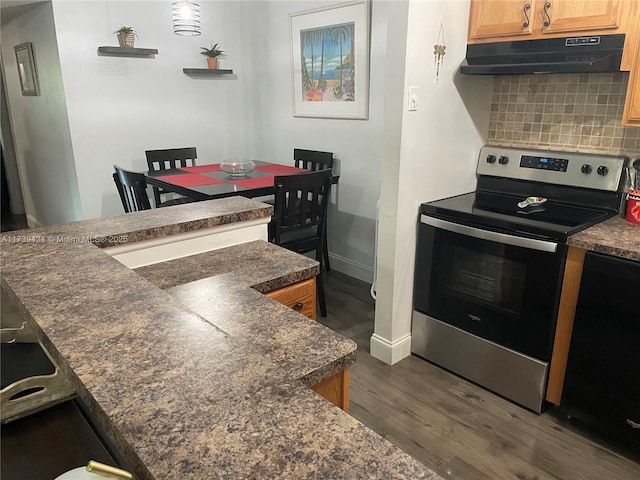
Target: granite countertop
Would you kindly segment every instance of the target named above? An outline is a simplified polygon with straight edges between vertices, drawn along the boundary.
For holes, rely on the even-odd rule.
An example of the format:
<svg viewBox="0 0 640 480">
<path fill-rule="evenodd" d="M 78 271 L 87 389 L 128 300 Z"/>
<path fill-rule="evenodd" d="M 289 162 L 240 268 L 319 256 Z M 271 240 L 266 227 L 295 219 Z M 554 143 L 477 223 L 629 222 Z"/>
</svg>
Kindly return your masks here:
<svg viewBox="0 0 640 480">
<path fill-rule="evenodd" d="M 614 217 L 568 237 L 568 245 L 571 246 L 637 261 L 640 261 L 640 224 L 633 224 L 620 217 Z"/>
<path fill-rule="evenodd" d="M 172 235 L 271 216 L 274 207 L 243 197 L 236 196 L 219 200 L 198 202 L 175 206 L 171 208 L 153 209 L 137 213 L 68 223 L 49 227 L 37 228 L 15 232 L 10 232 L 0 237 L 2 247 L 13 242 L 42 243 L 91 243 L 102 248 L 152 239 L 156 239 Z"/>
<path fill-rule="evenodd" d="M 167 292 L 189 308 L 229 335 L 238 338 L 251 345 L 260 345 L 265 356 L 308 386 L 313 385 L 351 365 L 355 360 L 355 344 L 326 329 L 316 322 L 311 322 L 289 308 L 262 295 L 310 278 L 316 275 L 319 269 L 318 261 L 299 255 L 264 241 L 259 240 L 134 269 L 137 273 Z M 322 334 L 315 334 L 319 326 L 323 328 Z M 335 356 L 339 351 L 341 355 L 336 361 Z"/>
<path fill-rule="evenodd" d="M 114 245 L 122 235 L 130 242 L 271 215 L 271 207 L 240 196 L 106 218 L 1 235 L 2 287 L 7 290 L 26 319 L 36 322 L 41 340 L 71 380 L 97 421 L 142 479 L 265 478 L 441 478 L 307 387 L 350 365 L 355 359 L 355 343 L 260 294 L 312 276 L 317 270 L 317 262 L 259 241 L 142 268 L 132 271 L 97 247 Z"/>
</svg>

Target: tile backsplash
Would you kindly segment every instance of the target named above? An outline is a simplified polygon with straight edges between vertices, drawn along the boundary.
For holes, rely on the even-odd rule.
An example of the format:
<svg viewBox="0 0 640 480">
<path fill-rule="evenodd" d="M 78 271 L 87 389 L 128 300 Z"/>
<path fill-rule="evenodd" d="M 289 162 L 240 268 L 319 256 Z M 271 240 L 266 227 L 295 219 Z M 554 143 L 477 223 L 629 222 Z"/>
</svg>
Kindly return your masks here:
<svg viewBox="0 0 640 480">
<path fill-rule="evenodd" d="M 621 122 L 625 99 L 628 73 L 599 73 L 595 74 L 560 74 L 499 76 L 495 78 L 487 143 L 500 145 L 559 150 L 571 150 L 591 153 L 620 154 L 633 158 L 640 157 L 640 127 L 622 127 Z"/>
</svg>

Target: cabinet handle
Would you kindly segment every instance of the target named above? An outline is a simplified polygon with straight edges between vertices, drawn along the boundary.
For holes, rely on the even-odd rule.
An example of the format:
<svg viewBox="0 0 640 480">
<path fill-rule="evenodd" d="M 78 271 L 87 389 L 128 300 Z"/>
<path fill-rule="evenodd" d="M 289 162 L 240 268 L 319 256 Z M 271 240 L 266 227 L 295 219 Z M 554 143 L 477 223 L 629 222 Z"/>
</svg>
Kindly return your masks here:
<svg viewBox="0 0 640 480">
<path fill-rule="evenodd" d="M 526 20 L 523 24 L 522 27 L 524 28 L 528 28 L 530 24 L 530 19 L 527 11 L 531 9 L 531 5 L 528 3 L 524 5 L 523 12 Z"/>
<path fill-rule="evenodd" d="M 544 6 L 543 12 L 546 17 L 546 19 L 544 22 L 544 27 L 549 27 L 551 23 L 551 20 L 548 11 L 549 8 L 551 8 L 551 2 L 546 2 Z"/>
<path fill-rule="evenodd" d="M 304 306 L 303 303 L 299 302 L 296 302 L 292 307 L 292 309 L 296 311 L 300 311 L 302 310 Z"/>
</svg>

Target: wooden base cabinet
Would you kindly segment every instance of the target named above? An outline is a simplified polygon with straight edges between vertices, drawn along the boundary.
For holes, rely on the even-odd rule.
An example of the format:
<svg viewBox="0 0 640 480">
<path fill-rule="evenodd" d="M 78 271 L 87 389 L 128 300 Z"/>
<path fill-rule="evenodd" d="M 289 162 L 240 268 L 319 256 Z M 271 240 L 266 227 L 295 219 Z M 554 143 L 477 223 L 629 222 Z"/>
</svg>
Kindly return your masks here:
<svg viewBox="0 0 640 480">
<path fill-rule="evenodd" d="M 346 412 L 349 412 L 349 393 L 350 371 L 348 367 L 346 369 L 328 378 L 313 386 L 312 387 L 313 390 Z"/>
<path fill-rule="evenodd" d="M 575 247 L 569 247 L 566 261 L 555 335 L 546 395 L 546 400 L 558 406 L 560 405 L 572 332 L 575 313 L 586 251 Z"/>
<path fill-rule="evenodd" d="M 310 318 L 316 321 L 316 280 L 314 276 L 312 278 L 265 294 L 268 297 L 293 309 Z"/>
</svg>

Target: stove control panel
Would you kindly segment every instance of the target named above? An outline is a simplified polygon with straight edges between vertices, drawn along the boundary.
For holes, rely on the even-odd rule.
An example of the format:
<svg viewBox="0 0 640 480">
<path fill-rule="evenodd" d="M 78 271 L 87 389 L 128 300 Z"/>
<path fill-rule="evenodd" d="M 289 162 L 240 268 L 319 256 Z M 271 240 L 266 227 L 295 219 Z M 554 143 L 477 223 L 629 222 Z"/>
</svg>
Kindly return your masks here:
<svg viewBox="0 0 640 480">
<path fill-rule="evenodd" d="M 612 156 L 574 152 L 552 151 L 486 145 L 481 148 L 476 174 L 533 181 L 585 188 L 612 191 L 618 190 L 627 158 L 620 156 Z"/>
<path fill-rule="evenodd" d="M 545 157 L 524 155 L 520 158 L 520 166 L 524 168 L 530 168 L 548 170 L 553 171 L 566 172 L 569 160 L 562 158 Z"/>
</svg>

